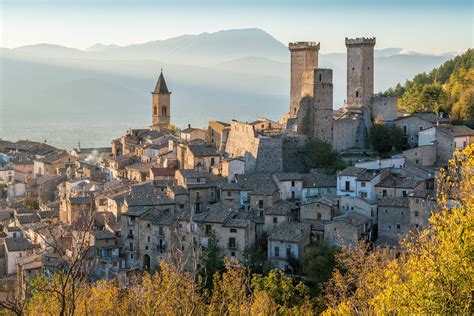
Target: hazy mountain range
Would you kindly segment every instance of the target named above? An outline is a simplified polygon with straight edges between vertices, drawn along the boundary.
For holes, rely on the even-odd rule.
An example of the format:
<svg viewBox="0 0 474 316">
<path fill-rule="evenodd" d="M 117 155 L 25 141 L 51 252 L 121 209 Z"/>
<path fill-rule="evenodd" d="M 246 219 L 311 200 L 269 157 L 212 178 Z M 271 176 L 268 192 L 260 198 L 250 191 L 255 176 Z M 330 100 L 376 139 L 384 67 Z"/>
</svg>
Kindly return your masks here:
<svg viewBox="0 0 474 316">
<path fill-rule="evenodd" d="M 95 44 L 84 51 L 51 44 L 41 44 L 1 50 L 0 115 L 0 137 L 11 139 L 23 138 L 46 139 L 49 143 L 63 147 L 73 147 L 79 139 L 84 146 L 104 146 L 129 127 L 143 127 L 150 124 L 150 95 L 162 67 L 169 88 L 172 92 L 172 122 L 181 127 L 188 125 L 203 127 L 209 119 L 229 120 L 233 118 L 244 120 L 252 120 L 259 116 L 277 119 L 288 110 L 289 98 L 289 53 L 286 46 L 261 29 L 243 29 L 181 36 L 175 38 L 125 46 Z M 380 91 L 412 77 L 419 72 L 428 71 L 451 58 L 453 54 L 435 55 L 404 53 L 403 48 L 386 48 L 375 51 L 375 90 Z M 334 69 L 334 108 L 340 107 L 345 97 L 346 53 L 319 54 L 319 67 Z"/>
</svg>

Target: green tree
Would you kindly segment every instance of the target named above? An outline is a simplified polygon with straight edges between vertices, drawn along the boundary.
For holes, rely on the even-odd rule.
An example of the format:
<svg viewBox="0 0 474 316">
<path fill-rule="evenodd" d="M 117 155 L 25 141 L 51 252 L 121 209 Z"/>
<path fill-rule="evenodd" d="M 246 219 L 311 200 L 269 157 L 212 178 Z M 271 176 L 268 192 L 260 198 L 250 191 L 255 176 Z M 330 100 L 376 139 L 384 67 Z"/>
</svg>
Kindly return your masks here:
<svg viewBox="0 0 474 316">
<path fill-rule="evenodd" d="M 390 134 L 390 130 L 386 125 L 382 124 L 377 124 L 376 122 L 370 130 L 369 135 L 369 140 L 371 145 L 374 149 L 375 150 L 380 153 L 385 153 L 391 150 Z"/>
<path fill-rule="evenodd" d="M 312 279 L 314 283 L 313 292 L 319 293 L 321 285 L 328 280 L 331 276 L 332 271 L 336 265 L 336 261 L 335 256 L 337 252 L 337 248 L 328 244 L 327 242 L 323 241 L 316 245 L 312 246 L 305 251 L 302 262 L 302 269 L 304 274 Z"/>
<path fill-rule="evenodd" d="M 339 170 L 344 168 L 344 163 L 337 153 L 333 151 L 331 144 L 327 142 L 318 139 L 314 139 L 309 141 L 304 150 L 305 160 L 307 168 L 324 168 L 335 169 Z"/>
<path fill-rule="evenodd" d="M 255 245 L 245 246 L 243 253 L 243 259 L 244 257 L 243 263 L 249 270 L 251 274 L 259 274 L 263 273 L 264 266 L 266 261 L 266 249 L 262 249 L 259 244 L 253 244 Z"/>
<path fill-rule="evenodd" d="M 225 270 L 224 257 L 223 252 L 219 245 L 219 241 L 214 232 L 208 239 L 208 244 L 203 252 L 202 265 L 202 269 L 201 274 L 203 278 L 204 282 L 203 284 L 206 289 L 211 289 L 213 284 L 213 278 L 216 273 L 221 273 Z"/>
</svg>

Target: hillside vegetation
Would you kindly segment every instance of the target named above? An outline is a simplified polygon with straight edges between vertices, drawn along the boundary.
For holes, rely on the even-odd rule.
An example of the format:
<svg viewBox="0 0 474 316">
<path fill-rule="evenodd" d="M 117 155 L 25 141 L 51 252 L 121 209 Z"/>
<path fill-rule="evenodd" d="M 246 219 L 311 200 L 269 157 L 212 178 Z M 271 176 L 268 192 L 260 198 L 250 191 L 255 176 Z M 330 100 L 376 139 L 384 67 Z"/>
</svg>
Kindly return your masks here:
<svg viewBox="0 0 474 316">
<path fill-rule="evenodd" d="M 385 96 L 399 96 L 398 108 L 412 112 L 432 111 L 438 113 L 442 112 L 448 114 L 452 120 L 474 121 L 474 49 L 469 49 L 463 54 L 443 63 L 440 67 L 434 69 L 428 73 L 424 72 L 416 75 L 412 80 L 407 80 L 404 85 L 397 84 L 395 88 L 391 88 L 379 94 Z"/>
</svg>

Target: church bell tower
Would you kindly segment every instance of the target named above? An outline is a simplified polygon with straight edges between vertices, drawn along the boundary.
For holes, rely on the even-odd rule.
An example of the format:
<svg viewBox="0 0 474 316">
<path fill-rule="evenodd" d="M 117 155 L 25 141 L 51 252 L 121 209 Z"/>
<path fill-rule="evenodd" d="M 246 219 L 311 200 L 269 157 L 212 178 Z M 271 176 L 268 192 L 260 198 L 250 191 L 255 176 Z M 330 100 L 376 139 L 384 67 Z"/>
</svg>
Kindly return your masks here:
<svg viewBox="0 0 474 316">
<path fill-rule="evenodd" d="M 162 131 L 170 126 L 170 122 L 171 117 L 170 108 L 170 98 L 171 92 L 169 92 L 163 75 L 163 70 L 161 69 L 160 75 L 155 87 L 154 91 L 150 93 L 152 93 L 152 129 L 155 130 Z"/>
</svg>

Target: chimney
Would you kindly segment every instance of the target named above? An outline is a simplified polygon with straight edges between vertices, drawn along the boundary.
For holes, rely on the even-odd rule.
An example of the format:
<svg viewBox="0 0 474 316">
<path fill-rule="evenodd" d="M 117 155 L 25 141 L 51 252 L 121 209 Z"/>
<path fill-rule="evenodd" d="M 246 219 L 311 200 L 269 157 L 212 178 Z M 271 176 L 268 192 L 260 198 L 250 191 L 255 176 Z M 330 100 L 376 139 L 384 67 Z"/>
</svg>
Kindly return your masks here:
<svg viewBox="0 0 474 316">
<path fill-rule="evenodd" d="M 188 128 L 191 128 L 191 124 L 188 124 Z"/>
</svg>

